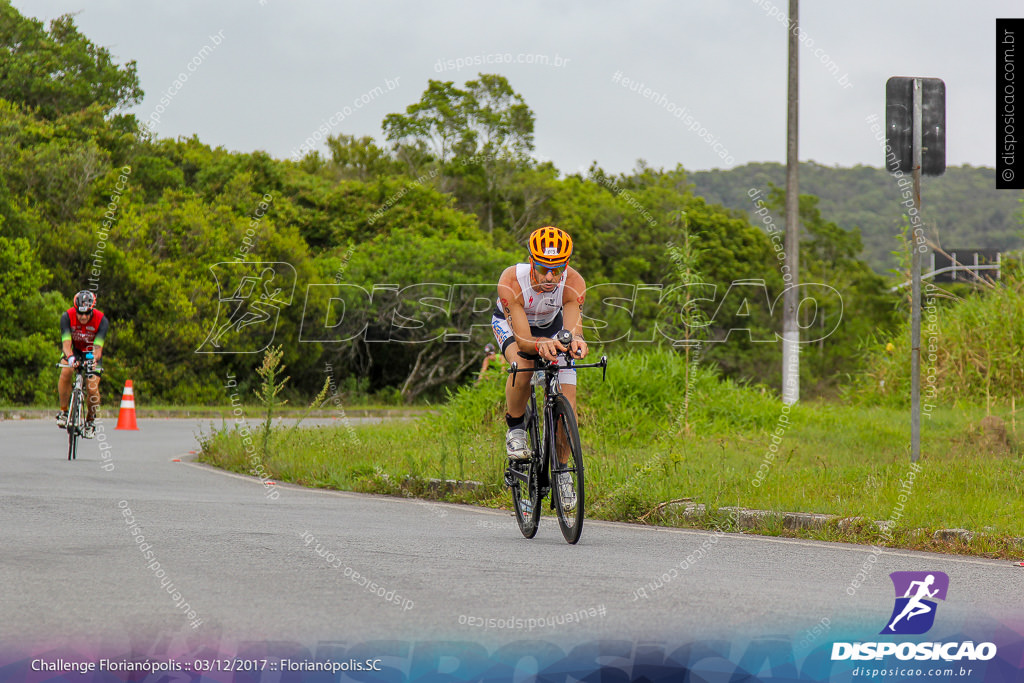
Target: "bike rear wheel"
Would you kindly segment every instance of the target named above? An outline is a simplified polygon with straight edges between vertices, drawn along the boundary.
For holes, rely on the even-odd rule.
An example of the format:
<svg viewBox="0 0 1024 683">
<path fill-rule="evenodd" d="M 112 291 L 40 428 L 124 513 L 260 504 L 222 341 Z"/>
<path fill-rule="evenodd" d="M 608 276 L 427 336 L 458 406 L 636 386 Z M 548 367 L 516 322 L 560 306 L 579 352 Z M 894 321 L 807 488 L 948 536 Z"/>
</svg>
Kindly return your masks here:
<svg viewBox="0 0 1024 683">
<path fill-rule="evenodd" d="M 552 500 L 563 536 L 568 543 L 573 544 L 578 542 L 583 528 L 585 499 L 584 488 L 584 469 L 577 422 L 571 406 L 565 396 L 558 396 L 553 411 L 554 422 L 552 426 L 551 453 L 551 482 Z M 566 474 L 569 478 L 572 495 L 563 495 L 561 480 Z M 564 465 L 560 461 L 560 456 L 566 458 Z"/>
<path fill-rule="evenodd" d="M 80 426 L 83 422 L 81 414 L 83 406 L 82 396 L 77 389 L 72 394 L 71 401 L 67 417 L 68 447 L 68 460 L 72 460 L 76 459 L 77 451 L 77 441 Z"/>
<path fill-rule="evenodd" d="M 540 483 L 540 445 L 538 436 L 539 432 L 536 417 L 529 405 L 527 408 L 525 424 L 531 456 L 530 460 L 510 463 L 509 468 L 514 510 L 517 523 L 524 537 L 530 539 L 536 535 L 538 529 L 541 510 Z"/>
</svg>

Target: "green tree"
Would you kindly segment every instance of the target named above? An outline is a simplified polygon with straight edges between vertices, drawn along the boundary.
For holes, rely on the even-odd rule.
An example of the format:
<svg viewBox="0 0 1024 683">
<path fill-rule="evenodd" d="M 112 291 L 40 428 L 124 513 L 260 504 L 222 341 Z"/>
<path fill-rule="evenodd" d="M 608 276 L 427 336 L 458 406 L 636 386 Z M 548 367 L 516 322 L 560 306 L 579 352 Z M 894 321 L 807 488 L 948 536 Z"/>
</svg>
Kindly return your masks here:
<svg viewBox="0 0 1024 683">
<path fill-rule="evenodd" d="M 496 291 L 496 280 L 502 269 L 517 259 L 514 254 L 494 248 L 468 217 L 461 217 L 470 224 L 449 233 L 440 230 L 430 235 L 415 229 L 397 228 L 355 248 L 346 263 L 344 289 L 333 290 L 331 295 L 344 298 L 344 305 L 329 307 L 327 300 L 306 303 L 306 321 L 326 321 L 319 334 L 338 334 L 339 343 L 325 342 L 328 360 L 345 375 L 368 376 L 371 390 L 378 391 L 391 387 L 406 401 L 438 393 L 441 388 L 462 380 L 469 371 L 479 366 L 479 350 L 490 335 L 490 318 Z M 338 269 L 333 258 L 321 271 L 325 273 Z"/>
<path fill-rule="evenodd" d="M 48 31 L 39 20 L 22 16 L 9 0 L 0 0 L 0 98 L 23 104 L 37 109 L 44 118 L 51 119 L 97 104 L 107 111 L 131 106 L 142 100 L 143 92 L 139 85 L 135 62 L 131 61 L 122 66 L 117 65 L 107 49 L 94 44 L 77 30 L 72 15 L 64 15 L 52 21 Z"/>
<path fill-rule="evenodd" d="M 923 212 L 928 237 L 946 248 L 969 247 L 986 247 L 1010 250 L 1024 246 L 1024 238 L 1018 224 L 1019 207 L 1017 194 L 996 190 L 994 168 L 964 166 L 949 166 L 943 176 L 926 179 L 923 191 Z M 884 169 L 859 165 L 852 168 L 838 168 L 805 162 L 800 164 L 800 185 L 803 192 L 820 198 L 820 211 L 844 230 L 860 229 L 864 246 L 863 257 L 877 273 L 885 274 L 897 264 L 891 254 L 893 238 L 900 234 L 906 210 L 903 186 Z M 770 184 L 784 185 L 785 166 L 773 163 L 754 163 L 726 170 L 699 171 L 691 174 L 696 193 L 711 202 L 748 213 L 755 209 L 747 193 L 752 188 L 766 190 Z M 879 151 L 878 164 L 883 161 Z"/>
<path fill-rule="evenodd" d="M 327 137 L 327 147 L 331 155 L 331 163 L 338 173 L 338 178 L 359 180 L 365 182 L 374 180 L 380 176 L 398 174 L 401 170 L 385 150 L 375 144 L 373 138 L 366 136 L 357 138 L 351 135 L 339 134 L 340 135 Z"/>
<path fill-rule="evenodd" d="M 516 180 L 517 171 L 531 165 L 530 154 L 534 148 L 533 139 L 535 116 L 521 96 L 515 92 L 504 76 L 491 74 L 480 74 L 478 79 L 465 83 L 470 96 L 468 123 L 473 132 L 474 148 L 472 156 L 461 161 L 468 172 L 466 178 L 475 180 L 468 189 L 478 195 L 483 205 L 479 212 L 487 230 L 492 231 L 495 226 L 495 208 L 503 201 L 509 203 L 509 191 L 518 184 Z"/>
<path fill-rule="evenodd" d="M 50 274 L 40 263 L 36 252 L 28 240 L 21 238 L 9 239 L 0 235 L 0 305 L 6 313 L 6 322 L 0 337 L 0 401 L 7 403 L 42 403 L 54 398 L 57 379 L 56 364 L 59 358 L 59 318 L 65 302 L 58 293 L 41 291 L 50 279 Z M 4 225 L 0 219 L 0 231 Z"/>
<path fill-rule="evenodd" d="M 389 114 L 384 118 L 383 129 L 387 140 L 393 144 L 400 157 L 407 146 L 417 150 L 417 143 L 425 144 L 434 158 L 443 165 L 457 155 L 469 156 L 475 148 L 475 133 L 471 128 L 469 119 L 473 108 L 473 97 L 468 91 L 455 87 L 452 81 L 437 81 L 431 79 L 419 102 L 409 105 L 404 114 Z M 419 168 L 412 168 L 413 174 L 418 174 Z"/>
<path fill-rule="evenodd" d="M 389 114 L 382 127 L 398 158 L 406 161 L 411 175 L 422 175 L 425 170 L 435 166 L 438 188 L 456 195 L 460 208 L 478 215 L 481 225 L 487 232 L 501 226 L 514 233 L 522 229 L 544 192 L 537 193 L 537 178 L 528 174 L 536 166 L 530 155 L 534 146 L 533 138 L 535 115 L 505 77 L 493 74 L 480 74 L 478 78 L 467 82 L 463 88 L 455 87 L 453 82 L 430 81 L 419 102 L 407 107 L 405 114 Z"/>
<path fill-rule="evenodd" d="M 845 376 L 860 370 L 862 360 L 859 350 L 866 341 L 876 335 L 884 336 L 892 332 L 898 324 L 896 312 L 897 296 L 889 292 L 884 278 L 873 272 L 867 263 L 858 258 L 863 249 L 859 229 L 845 230 L 822 216 L 817 196 L 802 194 L 799 203 L 801 222 L 807 235 L 801 242 L 801 281 L 805 283 L 823 283 L 836 291 L 839 297 L 829 297 L 823 289 L 815 289 L 816 305 L 801 308 L 805 333 L 818 339 L 802 351 L 801 374 L 812 383 L 817 392 L 834 390 Z M 784 217 L 785 191 L 778 187 L 772 187 L 766 203 Z M 837 328 L 835 318 L 842 316 Z M 830 329 L 835 329 L 835 333 L 826 336 Z"/>
<path fill-rule="evenodd" d="M 603 340 L 661 343 L 685 337 L 672 289 L 678 281 L 671 248 L 688 240 L 699 253 L 693 265 L 709 284 L 699 288 L 701 313 L 713 323 L 707 327 L 707 358 L 732 376 L 760 379 L 772 371 L 772 345 L 756 341 L 774 338 L 773 324 L 764 293 L 746 315 L 741 301 L 732 302 L 727 295 L 734 280 L 764 280 L 767 292 L 777 292 L 781 285 L 767 237 L 745 219 L 692 195 L 683 169 L 655 170 L 641 162 L 634 173 L 612 177 L 593 165 L 586 179 L 576 174 L 556 183 L 553 197 L 543 207 L 539 220 L 568 229 L 575 242 L 574 260 L 593 289 L 585 314 L 594 318 L 595 333 Z M 688 230 L 678 220 L 679 212 L 685 212 Z M 750 329 L 751 334 L 729 332 L 735 329 Z"/>
<path fill-rule="evenodd" d="M 465 83 L 469 95 L 467 123 L 472 131 L 477 153 L 496 158 L 524 159 L 535 149 L 533 139 L 535 116 L 522 97 L 515 92 L 505 77 L 493 74 L 479 74 L 479 78 Z"/>
</svg>

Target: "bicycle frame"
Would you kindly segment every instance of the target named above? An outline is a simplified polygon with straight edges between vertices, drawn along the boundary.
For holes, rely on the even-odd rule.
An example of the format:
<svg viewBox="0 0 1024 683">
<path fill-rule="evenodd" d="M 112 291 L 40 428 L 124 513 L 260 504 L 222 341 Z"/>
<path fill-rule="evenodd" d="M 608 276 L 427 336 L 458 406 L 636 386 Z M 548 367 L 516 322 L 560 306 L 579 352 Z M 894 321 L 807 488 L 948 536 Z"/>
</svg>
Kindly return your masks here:
<svg viewBox="0 0 1024 683">
<path fill-rule="evenodd" d="M 525 426 L 529 434 L 529 443 L 533 445 L 529 460 L 510 463 L 505 474 L 506 484 L 513 488 L 513 498 L 517 522 L 525 537 L 531 538 L 535 535 L 539 521 L 539 509 L 545 496 L 551 493 L 550 508 L 556 510 L 562 532 L 568 542 L 573 544 L 578 541 L 583 521 L 583 465 L 574 411 L 564 398 L 558 380 L 559 370 L 570 368 L 601 367 L 605 376 L 607 367 L 607 357 L 603 356 L 598 363 L 576 365 L 570 357 L 566 366 L 560 367 L 557 361 L 541 362 L 537 367 L 519 368 L 517 363 L 512 363 L 508 371 L 514 387 L 517 374 L 527 372 L 543 377 L 544 399 L 541 408 L 543 417 L 538 410 L 536 392 L 532 385 L 527 405 Z M 566 472 L 573 473 L 579 496 L 579 507 L 573 502 L 570 507 L 556 507 L 556 497 L 560 499 L 563 494 L 556 496 L 552 489 L 555 476 Z M 566 433 L 568 453 L 558 453 L 559 415 L 562 421 L 569 420 L 562 431 Z M 565 511 L 576 509 L 575 518 L 571 523 L 565 519 Z M 531 359 L 536 357 L 520 353 L 524 358 Z M 565 462 L 560 462 L 562 454 L 566 457 Z M 531 385 L 542 382 L 531 381 Z M 569 415 L 563 415 L 568 409 Z"/>
<path fill-rule="evenodd" d="M 86 422 L 86 415 L 88 414 L 87 395 L 85 384 L 88 378 L 99 374 L 90 369 L 85 364 L 81 364 L 74 369 L 75 377 L 68 406 L 67 429 L 69 439 L 68 460 L 74 460 L 77 456 L 77 440 L 81 435 Z M 66 364 L 57 363 L 57 367 L 63 368 L 70 367 Z"/>
<path fill-rule="evenodd" d="M 558 396 L 563 395 L 557 378 L 559 370 L 592 367 L 601 367 L 603 371 L 602 380 L 607 371 L 607 357 L 603 355 L 600 361 L 591 364 L 577 365 L 570 360 L 569 366 L 562 367 L 555 361 L 547 361 L 536 367 L 528 368 L 519 368 L 517 363 L 512 363 L 509 373 L 513 375 L 513 387 L 515 383 L 515 376 L 520 373 L 543 373 L 544 400 L 543 405 L 543 425 L 552 425 L 554 418 L 554 407 Z M 543 441 L 540 440 L 540 436 L 536 431 L 539 425 L 537 420 L 530 420 L 531 436 L 536 440 L 532 443 L 542 443 L 540 476 L 542 485 L 542 499 L 549 489 L 551 456 L 556 453 L 555 435 L 553 429 L 545 429 Z M 538 415 L 535 389 L 531 390 L 528 402 L 528 414 Z M 553 498 L 551 503 L 552 509 L 554 504 Z"/>
</svg>

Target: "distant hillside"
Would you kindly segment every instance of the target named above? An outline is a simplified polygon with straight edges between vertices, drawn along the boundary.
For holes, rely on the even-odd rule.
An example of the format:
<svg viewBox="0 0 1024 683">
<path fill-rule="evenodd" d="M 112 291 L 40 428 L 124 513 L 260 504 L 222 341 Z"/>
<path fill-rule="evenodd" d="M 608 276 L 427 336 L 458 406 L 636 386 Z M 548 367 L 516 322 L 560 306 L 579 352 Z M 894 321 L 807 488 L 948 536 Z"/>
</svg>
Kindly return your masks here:
<svg viewBox="0 0 1024 683">
<path fill-rule="evenodd" d="M 925 219 L 929 237 L 937 237 L 943 248 L 991 247 L 1009 250 L 1024 247 L 1024 226 L 1021 219 L 1023 191 L 995 190 L 995 172 L 993 168 L 961 166 L 948 168 L 943 176 L 923 179 L 922 192 Z M 800 193 L 819 196 L 822 215 L 845 229 L 860 227 L 864 245 L 863 257 L 877 272 L 884 273 L 897 265 L 891 252 L 897 247 L 895 236 L 899 233 L 903 215 L 902 198 L 895 179 L 883 169 L 864 166 L 849 168 L 827 167 L 812 163 L 801 163 L 799 183 Z M 753 207 L 747 193 L 751 188 L 768 189 L 769 183 L 785 186 L 785 166 L 777 163 L 754 163 L 728 170 L 699 171 L 688 174 L 688 179 L 696 185 L 695 193 L 714 203 L 749 212 Z"/>
</svg>

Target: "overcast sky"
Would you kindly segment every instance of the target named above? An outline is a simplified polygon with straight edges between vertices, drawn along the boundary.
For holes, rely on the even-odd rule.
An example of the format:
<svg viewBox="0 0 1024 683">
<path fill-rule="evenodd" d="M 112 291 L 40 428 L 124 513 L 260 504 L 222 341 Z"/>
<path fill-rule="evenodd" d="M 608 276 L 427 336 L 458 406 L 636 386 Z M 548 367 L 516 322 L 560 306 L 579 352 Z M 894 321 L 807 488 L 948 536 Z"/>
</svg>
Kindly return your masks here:
<svg viewBox="0 0 1024 683">
<path fill-rule="evenodd" d="M 156 130 L 163 137 L 197 134 L 204 143 L 241 151 L 263 150 L 286 159 L 325 121 L 334 116 L 333 134 L 370 135 L 382 141 L 381 120 L 418 100 L 429 79 L 451 80 L 460 85 L 481 72 L 504 74 L 536 114 L 536 155 L 569 174 L 595 161 L 611 172 L 629 172 L 640 157 L 655 167 L 728 168 L 756 161 L 785 162 L 786 26 L 773 15 L 785 16 L 788 0 L 504 2 L 338 2 L 331 0 L 257 0 L 214 2 L 197 0 L 13 0 L 20 12 L 47 21 L 67 12 L 77 13 L 77 25 L 91 40 L 110 49 L 119 62 L 135 59 L 146 99 L 132 111 L 149 118 L 181 72 L 188 78 L 162 108 Z M 865 117 L 884 116 L 884 82 L 891 75 L 941 77 L 947 87 L 947 164 L 995 165 L 995 18 L 1024 15 L 1020 0 L 810 1 L 801 2 L 800 158 L 828 165 L 882 165 L 882 154 Z M 660 94 L 646 96 L 612 80 L 615 73 Z M 453 68 L 455 61 L 519 61 Z"/>
</svg>

